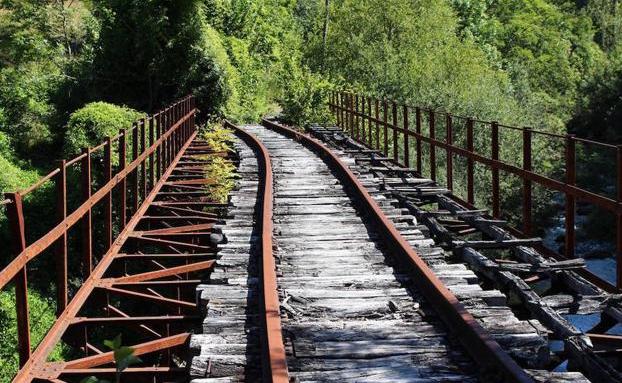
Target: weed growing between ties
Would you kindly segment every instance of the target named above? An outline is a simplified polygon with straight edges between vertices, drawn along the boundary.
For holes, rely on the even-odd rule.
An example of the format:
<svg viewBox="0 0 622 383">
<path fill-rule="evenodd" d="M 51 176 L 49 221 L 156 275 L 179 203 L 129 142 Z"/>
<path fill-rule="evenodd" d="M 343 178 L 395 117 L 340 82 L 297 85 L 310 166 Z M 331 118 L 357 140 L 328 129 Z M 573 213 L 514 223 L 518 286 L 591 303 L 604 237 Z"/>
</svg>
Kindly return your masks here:
<svg viewBox="0 0 622 383">
<path fill-rule="evenodd" d="M 207 144 L 214 153 L 207 155 L 209 162 L 205 168 L 205 176 L 213 182 L 206 186 L 211 200 L 221 203 L 226 203 L 230 191 L 234 188 L 236 175 L 235 171 L 236 167 L 231 162 L 228 156 L 233 150 L 230 145 L 233 138 L 233 132 L 223 127 L 220 123 L 206 125 L 203 136 Z"/>
</svg>

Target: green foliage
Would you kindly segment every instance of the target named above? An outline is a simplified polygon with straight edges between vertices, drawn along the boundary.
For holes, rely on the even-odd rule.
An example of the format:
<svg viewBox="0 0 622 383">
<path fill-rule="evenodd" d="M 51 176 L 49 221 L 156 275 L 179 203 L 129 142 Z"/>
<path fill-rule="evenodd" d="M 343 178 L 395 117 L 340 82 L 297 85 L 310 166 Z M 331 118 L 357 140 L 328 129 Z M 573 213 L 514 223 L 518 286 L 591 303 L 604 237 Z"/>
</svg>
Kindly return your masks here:
<svg viewBox="0 0 622 383">
<path fill-rule="evenodd" d="M 68 97 L 68 90 L 75 81 L 75 69 L 89 59 L 88 51 L 96 34 L 97 24 L 82 1 L 74 1 L 69 4 L 64 1 L 15 1 L 3 0 L 0 15 L 0 103 L 4 117 L 0 121 L 0 130 L 10 134 L 18 154 L 28 154 L 32 159 L 35 149 L 46 148 L 57 140 L 62 137 L 62 132 L 53 127 L 59 125 L 63 113 L 58 107 L 65 104 Z"/>
<path fill-rule="evenodd" d="M 413 2 L 371 0 L 363 1 L 345 0 L 334 4 L 331 10 L 331 19 L 325 57 L 317 53 L 323 49 L 320 31 L 311 31 L 308 45 L 310 50 L 307 59 L 312 68 L 324 71 L 333 81 L 375 94 L 408 101 L 414 104 L 438 107 L 460 113 L 511 121 L 524 120 L 524 112 L 518 109 L 507 74 L 491 66 L 485 54 L 473 42 L 460 40 L 456 34 L 457 20 L 447 3 L 428 0 L 421 0 Z"/>
<path fill-rule="evenodd" d="M 329 91 L 333 88 L 332 84 L 320 75 L 312 73 L 307 70 L 292 66 L 291 71 L 281 80 L 288 85 L 288 90 L 279 100 L 283 110 L 282 118 L 286 121 L 301 126 L 310 123 L 327 123 L 331 118 L 327 105 Z"/>
<path fill-rule="evenodd" d="M 7 382 L 11 380 L 18 369 L 17 336 L 17 323 L 15 307 L 15 291 L 13 287 L 0 292 L 0 381 Z M 30 317 L 31 341 L 33 345 L 37 345 L 43 338 L 56 320 L 54 300 L 34 290 L 29 290 L 28 298 L 29 312 Z M 49 358 L 50 361 L 62 361 L 63 357 L 67 350 L 63 347 L 59 347 L 54 349 Z"/>
<path fill-rule="evenodd" d="M 593 77 L 599 68 L 606 64 L 606 57 L 594 40 L 595 32 L 590 18 L 573 4 L 561 1 L 539 0 L 452 0 L 453 4 L 459 15 L 462 34 L 466 40 L 472 39 L 486 52 L 494 64 L 506 71 L 511 78 L 517 100 L 523 109 L 530 112 L 528 124 L 547 130 L 561 132 L 573 113 L 585 80 Z"/>
<path fill-rule="evenodd" d="M 65 140 L 65 153 L 70 156 L 80 153 L 81 149 L 83 148 L 96 146 L 105 141 L 106 137 L 116 136 L 121 129 L 129 129 L 134 122 L 145 116 L 145 114 L 126 107 L 122 107 L 103 102 L 95 102 L 87 105 L 71 114 L 68 124 Z"/>
<path fill-rule="evenodd" d="M 235 167 L 230 160 L 220 156 L 210 155 L 206 155 L 208 162 L 204 169 L 206 177 L 214 182 L 206 186 L 208 192 L 212 200 L 222 203 L 226 203 L 230 192 L 235 186 L 234 180 L 236 176 Z M 233 132 L 225 128 L 219 122 L 205 127 L 202 135 L 208 146 L 215 152 L 227 152 L 232 151 L 230 144 Z"/>
<path fill-rule="evenodd" d="M 134 355 L 134 349 L 126 346 L 122 346 L 122 337 L 120 333 L 112 340 L 104 340 L 104 345 L 113 351 L 116 373 L 116 383 L 121 383 L 121 375 L 123 371 L 132 365 L 142 362 L 141 359 Z M 110 383 L 106 380 L 101 380 L 93 376 L 89 376 L 81 381 L 81 383 Z"/>
</svg>

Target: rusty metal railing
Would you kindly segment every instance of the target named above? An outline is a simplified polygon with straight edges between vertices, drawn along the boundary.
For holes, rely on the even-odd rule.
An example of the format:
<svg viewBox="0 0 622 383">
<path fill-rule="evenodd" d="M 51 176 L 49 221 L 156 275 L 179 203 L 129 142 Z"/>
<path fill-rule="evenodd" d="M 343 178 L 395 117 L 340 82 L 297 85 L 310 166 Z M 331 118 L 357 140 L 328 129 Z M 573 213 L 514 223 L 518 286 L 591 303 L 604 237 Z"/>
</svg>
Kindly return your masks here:
<svg viewBox="0 0 622 383">
<path fill-rule="evenodd" d="M 564 255 L 540 245 L 541 250 L 556 258 L 571 258 L 575 256 L 577 203 L 583 202 L 615 216 L 616 268 L 616 286 L 586 270 L 580 271 L 583 276 L 607 291 L 613 291 L 622 287 L 622 146 L 580 138 L 573 135 L 559 135 L 527 128 L 519 128 L 479 119 L 454 115 L 447 112 L 401 104 L 393 100 L 379 99 L 359 94 L 335 91 L 330 94 L 329 106 L 336 119 L 338 125 L 354 139 L 381 152 L 406 168 L 411 168 L 419 174 L 438 182 L 443 182 L 459 201 L 470 207 L 474 207 L 476 200 L 476 168 L 490 171 L 490 196 L 489 201 L 492 216 L 499 219 L 503 215 L 502 204 L 501 175 L 517 177 L 521 181 L 520 202 L 521 228 L 511 228 L 516 235 L 529 236 L 534 233 L 534 187 L 541 187 L 564 196 Z M 577 152 L 598 150 L 615 159 L 612 180 L 616 194 L 601 190 L 595 191 L 577 184 Z M 536 139 L 542 141 L 546 140 L 557 154 L 558 168 L 564 170 L 558 180 L 538 170 L 534 164 L 534 143 Z M 458 196 L 455 179 L 455 163 L 458 159 L 464 163 L 465 191 L 463 196 Z M 504 158 L 503 153 L 504 144 L 520 148 L 520 158 Z M 456 127 L 460 127 L 463 133 L 460 139 L 456 139 Z M 441 180 L 439 169 L 443 171 L 445 177 Z"/>
<path fill-rule="evenodd" d="M 68 287 L 68 262 L 76 261 L 75 256 L 80 256 L 81 275 L 76 276 L 85 283 L 98 263 L 103 261 L 117 238 L 116 233 L 121 233 L 128 223 L 130 217 L 138 211 L 140 205 L 158 183 L 184 144 L 191 136 L 195 128 L 195 104 L 193 96 L 187 96 L 153 115 L 139 120 L 129 129 L 123 129 L 116 136 L 107 138 L 103 143 L 93 148 L 85 148 L 80 155 L 68 161 L 62 160 L 56 168 L 33 185 L 24 190 L 5 194 L 3 204 L 6 210 L 10 230 L 13 259 L 0 273 L 0 290 L 15 286 L 17 319 L 16 324 L 20 367 L 32 364 L 33 354 L 28 303 L 28 265 L 45 253 L 51 255 L 57 270 L 47 271 L 56 286 L 57 315 L 61 321 L 69 306 L 81 306 L 86 295 L 77 294 L 71 299 Z M 23 197 L 53 182 L 57 202 L 50 210 L 56 217 L 54 226 L 38 239 L 27 243 L 26 234 L 29 225 L 25 218 Z M 35 355 L 46 358 L 61 337 L 62 333 L 50 334 L 57 329 L 61 332 L 66 325 L 57 323 L 36 348 Z M 79 224 L 80 234 L 72 247 L 69 242 L 70 231 Z M 76 204 L 68 194 L 75 191 L 78 195 L 78 206 L 73 210 L 67 206 L 72 203 Z"/>
</svg>

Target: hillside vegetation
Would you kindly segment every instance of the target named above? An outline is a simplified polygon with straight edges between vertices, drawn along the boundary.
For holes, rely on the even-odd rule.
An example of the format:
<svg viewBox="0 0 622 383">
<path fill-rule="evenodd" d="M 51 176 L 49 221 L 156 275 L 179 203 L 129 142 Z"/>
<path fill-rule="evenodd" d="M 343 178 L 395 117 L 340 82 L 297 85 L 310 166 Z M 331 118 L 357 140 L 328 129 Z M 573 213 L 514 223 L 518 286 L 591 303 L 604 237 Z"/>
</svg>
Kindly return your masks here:
<svg viewBox="0 0 622 383">
<path fill-rule="evenodd" d="M 265 114 L 280 114 L 282 119 L 298 125 L 328 120 L 327 95 L 331 89 L 348 89 L 476 117 L 558 133 L 572 132 L 584 137 L 622 142 L 622 5 L 612 0 L 117 0 L 0 0 L 0 193 L 26 187 L 54 166 L 55 160 L 78 153 L 85 146 L 95 144 L 146 113 L 150 113 L 191 91 L 197 98 L 201 121 L 214 120 L 224 117 L 240 122 L 255 121 Z M 37 225 L 55 219 L 49 213 L 49 187 L 28 198 L 36 217 L 28 217 L 31 238 L 37 235 Z M 0 350 L 11 371 L 17 364 L 13 351 Z M 8 243 L 6 222 L 0 213 L 0 242 Z M 0 249 L 0 266 L 8 263 L 8 248 Z M 47 301 L 36 294 L 34 307 L 43 307 Z M 537 163 L 547 172 L 555 170 L 550 162 Z M 509 141 L 501 150 L 510 153 L 517 150 Z M 506 190 L 519 187 L 511 183 L 502 186 Z M 6 316 L 0 303 L 0 323 Z M 34 290 L 46 291 L 45 281 Z M 35 340 L 45 331 L 36 329 Z M 0 301 L 8 301 L 8 295 L 0 295 Z"/>
</svg>

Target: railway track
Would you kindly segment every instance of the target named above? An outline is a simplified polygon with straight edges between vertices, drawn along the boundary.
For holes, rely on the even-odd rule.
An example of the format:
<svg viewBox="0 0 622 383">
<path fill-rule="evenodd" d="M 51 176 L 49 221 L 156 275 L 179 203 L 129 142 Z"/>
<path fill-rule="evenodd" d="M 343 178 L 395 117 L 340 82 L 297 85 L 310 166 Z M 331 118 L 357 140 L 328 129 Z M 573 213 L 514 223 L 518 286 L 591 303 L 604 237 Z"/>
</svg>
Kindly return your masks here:
<svg viewBox="0 0 622 383">
<path fill-rule="evenodd" d="M 447 256 L 448 250 L 439 243 L 437 234 L 425 217 L 395 191 L 408 186 L 419 192 L 429 183 L 383 164 L 386 172 L 375 171 L 379 165 L 371 151 L 338 135 L 336 129 L 316 128 L 311 132 L 329 143 L 331 147 L 265 120 L 263 126 L 236 127 L 239 181 L 231 197 L 229 213 L 221 228 L 223 239 L 210 283 L 198 286 L 202 306 L 206 308 L 202 334 L 192 335 L 191 346 L 196 355 L 192 359 L 191 376 L 196 382 L 259 381 L 444 381 L 588 381 L 580 372 L 551 372 L 550 330 L 535 317 L 519 318 L 508 302 L 506 294 L 488 285 L 480 286 L 481 276 L 473 272 L 466 262 L 452 262 Z M 480 215 L 473 210 L 455 213 L 466 220 Z M 445 195 L 439 188 L 428 187 L 424 195 Z"/>
</svg>

